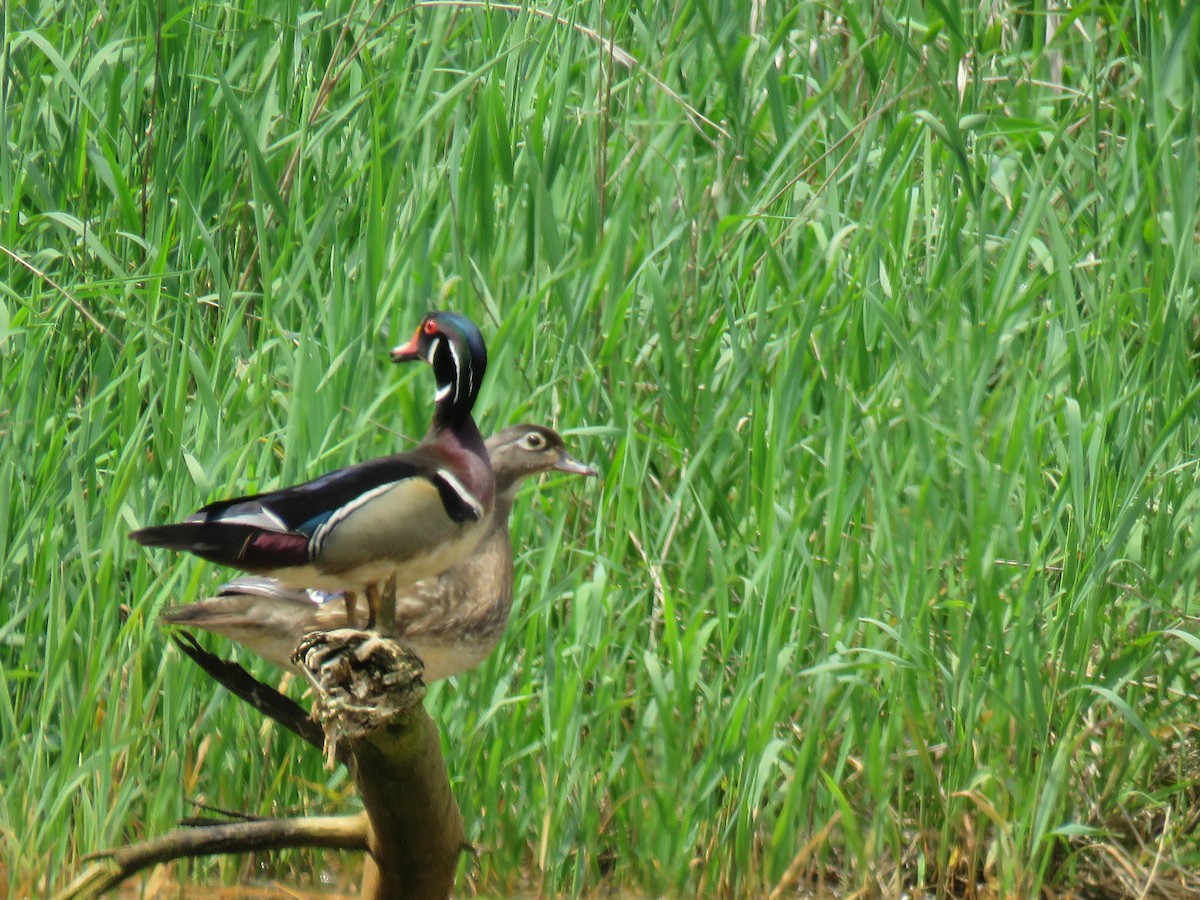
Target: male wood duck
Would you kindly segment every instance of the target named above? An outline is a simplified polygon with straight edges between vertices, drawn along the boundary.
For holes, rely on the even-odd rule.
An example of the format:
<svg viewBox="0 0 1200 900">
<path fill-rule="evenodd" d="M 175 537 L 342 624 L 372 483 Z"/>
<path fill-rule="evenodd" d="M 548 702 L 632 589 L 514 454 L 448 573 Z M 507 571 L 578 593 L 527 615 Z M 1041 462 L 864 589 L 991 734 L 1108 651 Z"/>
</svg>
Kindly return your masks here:
<svg viewBox="0 0 1200 900">
<path fill-rule="evenodd" d="M 402 589 L 396 603 L 395 633 L 413 649 L 426 665 L 424 679 L 428 682 L 466 671 L 481 662 L 498 642 L 510 614 L 513 586 L 513 557 L 508 521 L 517 490 L 527 477 L 553 470 L 582 475 L 596 475 L 596 470 L 570 457 L 561 438 L 553 429 L 524 423 L 504 429 L 487 440 L 496 482 L 495 508 L 488 531 L 470 555 L 440 575 Z M 280 666 L 294 670 L 290 656 L 304 634 L 317 630 L 329 630 L 363 622 L 333 600 L 338 594 L 289 588 L 273 577 L 248 576 L 223 585 L 218 596 L 164 611 L 159 622 L 199 628 L 227 637 Z"/>
<path fill-rule="evenodd" d="M 465 557 L 488 530 L 495 499 L 494 477 L 486 448 L 471 413 L 487 364 L 486 348 L 478 328 L 468 318 L 449 312 L 427 313 L 409 342 L 392 350 L 393 361 L 425 360 L 433 368 L 437 383 L 435 410 L 429 432 L 415 449 L 343 468 L 297 486 L 208 504 L 181 523 L 148 527 L 132 532 L 130 537 L 143 545 L 181 550 L 257 575 L 272 577 L 291 587 L 345 591 L 347 608 L 352 610 L 356 593 L 367 595 L 369 628 L 378 618 L 386 625 L 394 617 L 379 600 L 381 584 L 392 580 L 405 585 L 438 574 Z"/>
</svg>

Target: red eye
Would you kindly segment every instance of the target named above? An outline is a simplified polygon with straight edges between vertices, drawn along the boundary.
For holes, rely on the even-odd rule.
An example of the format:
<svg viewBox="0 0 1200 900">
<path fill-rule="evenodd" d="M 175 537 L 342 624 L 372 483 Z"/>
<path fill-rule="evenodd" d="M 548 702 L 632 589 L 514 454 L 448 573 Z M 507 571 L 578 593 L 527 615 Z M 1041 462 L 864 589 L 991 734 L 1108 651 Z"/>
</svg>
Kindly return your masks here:
<svg viewBox="0 0 1200 900">
<path fill-rule="evenodd" d="M 435 321 L 428 318 L 424 324 L 424 332 L 428 335 L 432 336 L 438 333 L 438 327 Z"/>
</svg>

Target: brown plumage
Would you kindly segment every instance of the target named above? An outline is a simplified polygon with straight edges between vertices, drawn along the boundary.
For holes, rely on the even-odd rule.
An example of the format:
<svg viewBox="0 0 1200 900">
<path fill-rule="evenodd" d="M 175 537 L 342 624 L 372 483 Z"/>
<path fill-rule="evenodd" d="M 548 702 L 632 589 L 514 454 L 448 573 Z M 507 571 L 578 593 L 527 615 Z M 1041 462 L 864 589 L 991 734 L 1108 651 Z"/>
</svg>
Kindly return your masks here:
<svg viewBox="0 0 1200 900">
<path fill-rule="evenodd" d="M 494 511 L 489 528 L 470 555 L 440 575 L 398 590 L 395 608 L 396 636 L 410 645 L 425 664 L 425 681 L 433 681 L 473 668 L 493 650 L 506 625 L 512 603 L 513 561 L 508 521 L 518 487 L 527 477 L 553 470 L 592 476 L 596 470 L 575 460 L 566 452 L 562 438 L 549 428 L 524 423 L 503 430 L 487 440 L 496 486 Z M 270 577 L 246 577 L 228 583 L 216 597 L 164 611 L 159 622 L 198 628 L 225 636 L 278 665 L 293 669 L 289 656 L 305 632 L 345 627 L 349 622 L 345 605 L 313 592 L 291 588 Z M 360 611 L 352 624 L 361 628 L 367 623 Z"/>
</svg>

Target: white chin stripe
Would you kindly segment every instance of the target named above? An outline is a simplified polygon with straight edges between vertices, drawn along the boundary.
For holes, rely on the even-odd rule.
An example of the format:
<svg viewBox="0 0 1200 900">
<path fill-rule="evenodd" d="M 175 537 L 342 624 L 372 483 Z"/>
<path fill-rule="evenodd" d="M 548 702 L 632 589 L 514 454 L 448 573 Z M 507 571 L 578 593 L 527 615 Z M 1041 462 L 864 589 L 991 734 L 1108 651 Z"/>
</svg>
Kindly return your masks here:
<svg viewBox="0 0 1200 900">
<path fill-rule="evenodd" d="M 480 503 L 453 474 L 445 469 L 438 469 L 436 477 L 447 485 L 457 494 L 464 504 L 474 510 L 476 520 L 483 518 L 483 508 Z"/>
<path fill-rule="evenodd" d="M 434 361 L 442 340 L 440 337 L 436 337 L 430 342 L 427 360 L 430 366 L 434 366 Z"/>
<path fill-rule="evenodd" d="M 435 402 L 440 402 L 446 398 L 452 391 L 453 387 L 449 384 L 439 387 L 435 393 Z"/>
</svg>

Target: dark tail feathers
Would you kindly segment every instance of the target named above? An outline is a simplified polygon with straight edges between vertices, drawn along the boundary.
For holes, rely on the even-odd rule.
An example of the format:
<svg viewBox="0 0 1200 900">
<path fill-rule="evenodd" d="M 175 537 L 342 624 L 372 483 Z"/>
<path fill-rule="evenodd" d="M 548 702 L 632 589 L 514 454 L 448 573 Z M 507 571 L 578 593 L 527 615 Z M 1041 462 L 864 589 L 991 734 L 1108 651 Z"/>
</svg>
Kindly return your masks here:
<svg viewBox="0 0 1200 900">
<path fill-rule="evenodd" d="M 205 523 L 180 523 L 147 527 L 131 532 L 128 536 L 137 543 L 150 547 L 160 547 L 191 552 L 201 556 L 217 551 L 229 544 L 228 540 L 222 540 L 219 532 L 228 532 L 234 530 L 228 526 L 220 529 L 215 529 Z M 238 536 L 243 542 L 248 535 L 243 533 Z"/>
<path fill-rule="evenodd" d="M 305 564 L 308 560 L 308 540 L 304 535 L 272 532 L 250 525 L 222 523 L 185 523 L 146 527 L 130 533 L 130 538 L 142 545 L 186 551 L 216 563 L 232 566 L 251 573 L 269 573 L 275 569 Z"/>
</svg>

